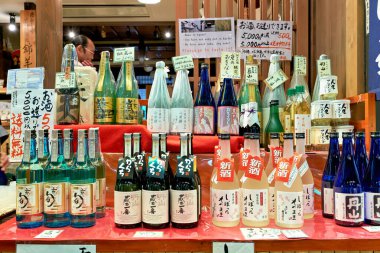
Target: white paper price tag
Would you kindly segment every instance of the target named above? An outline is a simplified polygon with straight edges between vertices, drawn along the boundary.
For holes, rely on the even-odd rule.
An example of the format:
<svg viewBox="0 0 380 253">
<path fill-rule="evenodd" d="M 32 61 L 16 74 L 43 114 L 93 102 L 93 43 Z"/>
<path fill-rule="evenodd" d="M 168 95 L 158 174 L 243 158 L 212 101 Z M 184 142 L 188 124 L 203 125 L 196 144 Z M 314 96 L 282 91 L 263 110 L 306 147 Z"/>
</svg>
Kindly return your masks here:
<svg viewBox="0 0 380 253">
<path fill-rule="evenodd" d="M 325 76 L 331 75 L 331 63 L 330 59 L 325 59 L 327 60 L 319 60 L 317 61 L 317 65 L 318 73 L 320 77 Z"/>
<path fill-rule="evenodd" d="M 320 78 L 320 90 L 319 95 L 332 94 L 338 94 L 338 87 L 337 80 L 337 76 L 331 75 L 327 76 L 324 76 Z"/>
<path fill-rule="evenodd" d="M 294 56 L 294 71 L 300 75 L 306 75 L 307 73 L 307 58 L 303 56 Z"/>
<path fill-rule="evenodd" d="M 254 243 L 241 243 L 221 242 L 213 242 L 213 253 L 254 253 Z"/>
<path fill-rule="evenodd" d="M 55 238 L 63 232 L 65 230 L 44 230 L 43 232 L 34 237 L 35 238 L 45 238 L 43 239 Z"/>
<path fill-rule="evenodd" d="M 96 245 L 60 245 L 52 244 L 48 245 L 36 244 L 17 244 L 16 249 L 16 253 L 53 253 L 51 252 L 58 253 L 69 253 L 67 252 L 74 253 L 96 253 Z"/>
<path fill-rule="evenodd" d="M 172 61 L 174 66 L 174 70 L 177 72 L 178 70 L 193 69 L 194 67 L 193 59 L 191 55 L 186 55 L 182 56 L 172 57 Z"/>
<path fill-rule="evenodd" d="M 281 233 L 285 235 L 288 239 L 289 239 L 306 238 L 308 238 L 308 234 L 307 236 L 302 230 L 297 229 L 293 229 L 291 230 L 281 230 Z"/>
<path fill-rule="evenodd" d="M 240 74 L 240 53 L 232 52 L 233 53 L 226 52 L 222 52 L 221 63 L 221 77 L 224 78 L 240 79 L 241 75 Z"/>
<path fill-rule="evenodd" d="M 267 85 L 269 89 L 273 91 L 276 88 L 282 84 L 286 81 L 288 80 L 288 78 L 284 72 L 280 69 L 277 71 L 271 76 L 264 80 L 265 84 Z"/>
<path fill-rule="evenodd" d="M 117 48 L 114 50 L 114 54 L 113 59 L 114 57 L 114 63 L 118 62 L 133 61 L 134 61 L 135 57 L 135 51 L 134 47 L 128 47 L 126 48 Z"/>
<path fill-rule="evenodd" d="M 137 231 L 133 236 L 133 237 L 138 238 L 159 238 L 163 237 L 163 232 L 159 231 Z"/>
<path fill-rule="evenodd" d="M 367 230 L 367 231 L 372 233 L 376 232 L 380 232 L 380 226 L 362 226 L 363 229 Z"/>
<path fill-rule="evenodd" d="M 75 76 L 75 72 L 71 72 L 69 77 L 67 76 L 66 76 L 65 72 L 58 72 L 57 74 L 56 72 L 55 88 L 58 89 L 63 89 L 76 88 L 77 86 Z"/>
<path fill-rule="evenodd" d="M 245 67 L 245 77 L 246 83 L 249 83 L 258 84 L 258 65 L 251 64 L 247 64 Z"/>
<path fill-rule="evenodd" d="M 279 229 L 265 228 L 242 228 L 240 229 L 242 234 L 246 240 L 250 240 L 267 239 L 278 239 L 281 233 Z"/>
</svg>

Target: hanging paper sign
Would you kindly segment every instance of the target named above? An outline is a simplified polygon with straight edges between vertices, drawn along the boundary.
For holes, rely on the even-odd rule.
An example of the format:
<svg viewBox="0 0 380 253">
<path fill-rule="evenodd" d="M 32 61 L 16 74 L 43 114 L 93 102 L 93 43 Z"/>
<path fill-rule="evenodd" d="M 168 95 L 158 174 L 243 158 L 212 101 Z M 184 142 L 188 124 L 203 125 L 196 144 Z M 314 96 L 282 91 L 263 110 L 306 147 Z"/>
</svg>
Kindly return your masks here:
<svg viewBox="0 0 380 253">
<path fill-rule="evenodd" d="M 138 172 L 142 172 L 146 166 L 145 152 L 143 151 L 140 153 L 137 152 L 133 155 L 135 156 L 131 159 L 134 161 L 135 165 L 136 169 L 137 167 Z"/>
<path fill-rule="evenodd" d="M 263 159 L 257 156 L 250 156 L 249 162 L 249 166 L 246 172 L 246 177 L 260 181 L 262 176 L 262 173 L 264 169 L 264 163 Z"/>
<path fill-rule="evenodd" d="M 299 74 L 300 75 L 306 75 L 307 73 L 307 58 L 303 56 L 294 56 L 294 72 Z"/>
<path fill-rule="evenodd" d="M 233 242 L 213 242 L 213 248 L 212 252 L 215 253 L 254 253 L 254 243 L 250 242 L 249 243 Z"/>
<path fill-rule="evenodd" d="M 165 161 L 159 158 L 155 158 L 149 157 L 148 166 L 147 177 L 157 178 L 162 179 L 164 178 L 165 170 Z"/>
<path fill-rule="evenodd" d="M 8 70 L 7 81 L 7 94 L 11 94 L 14 90 L 19 89 L 43 89 L 44 74 L 44 70 L 43 66 L 38 68 L 32 68 L 16 69 L 12 69 Z"/>
<path fill-rule="evenodd" d="M 115 63 L 120 62 L 130 61 L 134 61 L 135 57 L 135 48 L 133 47 L 128 47 L 124 48 L 115 48 L 114 50 L 114 54 L 113 58 L 114 58 L 113 62 Z"/>
<path fill-rule="evenodd" d="M 127 157 L 124 159 L 119 159 L 118 163 L 117 174 L 117 178 L 120 179 L 131 179 L 133 178 L 133 174 L 135 170 L 135 164 L 131 158 Z"/>
<path fill-rule="evenodd" d="M 236 47 L 237 51 L 241 52 L 244 58 L 248 55 L 252 55 L 256 59 L 269 60 L 271 54 L 278 54 L 282 60 L 291 60 L 292 54 L 292 41 L 293 23 L 290 21 L 278 21 L 256 20 L 237 20 L 237 45 Z"/>
<path fill-rule="evenodd" d="M 240 79 L 240 53 L 232 52 L 224 52 L 222 53 L 221 62 L 221 77 L 224 78 Z"/>
<path fill-rule="evenodd" d="M 248 149 L 244 149 L 246 150 L 241 150 L 240 153 L 240 159 L 239 170 L 243 171 L 245 172 L 249 166 L 249 159 L 251 155 L 250 154 L 250 150 Z"/>
<path fill-rule="evenodd" d="M 185 157 L 178 157 L 177 164 L 177 168 L 176 175 L 179 177 L 188 178 L 192 178 L 193 176 L 194 160 L 191 158 L 187 157 L 183 156 Z"/>
<path fill-rule="evenodd" d="M 281 157 L 282 159 L 283 152 L 283 148 L 281 147 L 270 147 L 270 149 L 272 157 L 272 162 L 273 168 L 276 168 L 279 160 L 280 160 Z"/>
<path fill-rule="evenodd" d="M 251 64 L 247 64 L 245 67 L 245 77 L 246 83 L 249 83 L 258 84 L 259 80 L 258 79 L 258 65 Z"/>
<path fill-rule="evenodd" d="M 220 161 L 218 168 L 217 176 L 217 180 L 221 182 L 233 182 L 234 178 L 234 164 L 232 160 L 228 159 L 224 159 Z"/>
<path fill-rule="evenodd" d="M 284 72 L 280 69 L 277 71 L 271 76 L 264 80 L 265 84 L 267 85 L 269 89 L 273 91 L 274 89 L 278 87 L 282 84 L 288 80 L 288 78 Z"/>
<path fill-rule="evenodd" d="M 178 70 L 192 69 L 194 68 L 194 64 L 193 59 L 191 55 L 186 55 L 182 56 L 172 57 L 172 61 L 173 63 L 174 69 L 177 73 Z"/>
<path fill-rule="evenodd" d="M 77 86 L 75 76 L 75 72 L 71 72 L 70 75 L 66 75 L 66 73 L 64 72 L 58 72 L 57 74 L 56 72 L 55 87 L 57 89 L 63 89 L 76 88 Z"/>
<path fill-rule="evenodd" d="M 327 60 L 318 60 L 317 63 L 317 67 L 318 73 L 320 77 L 325 76 L 330 76 L 331 74 L 331 63 L 330 59 L 325 59 Z"/>
</svg>

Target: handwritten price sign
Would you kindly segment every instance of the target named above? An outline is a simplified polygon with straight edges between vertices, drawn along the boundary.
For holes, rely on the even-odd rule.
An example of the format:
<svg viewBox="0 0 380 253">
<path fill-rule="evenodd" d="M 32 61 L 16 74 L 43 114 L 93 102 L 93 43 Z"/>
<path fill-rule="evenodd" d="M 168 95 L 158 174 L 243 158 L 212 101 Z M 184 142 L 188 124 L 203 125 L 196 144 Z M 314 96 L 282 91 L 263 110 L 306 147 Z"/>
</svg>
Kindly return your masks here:
<svg viewBox="0 0 380 253">
<path fill-rule="evenodd" d="M 191 55 L 185 55 L 183 56 L 173 57 L 172 60 L 174 67 L 175 71 L 189 69 L 193 69 L 194 67 L 193 59 Z"/>
<path fill-rule="evenodd" d="M 131 61 L 133 62 L 135 58 L 135 54 L 134 56 L 135 51 L 134 47 L 129 47 L 125 48 L 116 48 L 114 51 L 114 62 L 120 62 Z"/>
<path fill-rule="evenodd" d="M 286 81 L 288 80 L 288 78 L 284 72 L 280 69 L 271 76 L 264 80 L 265 84 L 267 85 L 269 89 L 273 91 L 276 88 L 282 84 Z"/>
<path fill-rule="evenodd" d="M 221 77 L 224 78 L 240 79 L 240 53 L 232 52 L 224 52 L 222 53 L 221 62 Z"/>
<path fill-rule="evenodd" d="M 251 64 L 247 64 L 245 67 L 245 77 L 246 83 L 249 83 L 258 84 L 258 65 Z"/>
</svg>

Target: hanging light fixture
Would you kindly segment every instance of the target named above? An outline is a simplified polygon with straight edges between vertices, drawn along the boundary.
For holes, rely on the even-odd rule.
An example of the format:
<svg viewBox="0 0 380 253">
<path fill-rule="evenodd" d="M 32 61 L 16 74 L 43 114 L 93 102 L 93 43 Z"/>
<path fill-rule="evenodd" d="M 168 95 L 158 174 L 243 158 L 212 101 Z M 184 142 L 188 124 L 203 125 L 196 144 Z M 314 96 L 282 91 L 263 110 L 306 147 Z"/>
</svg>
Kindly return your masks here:
<svg viewBox="0 0 380 253">
<path fill-rule="evenodd" d="M 145 4 L 156 4 L 161 2 L 161 0 L 138 0 L 138 2 Z"/>
<path fill-rule="evenodd" d="M 10 23 L 8 27 L 8 29 L 12 32 L 16 31 L 17 27 L 16 26 L 16 18 L 14 13 L 10 13 L 9 16 L 10 14 Z"/>
</svg>

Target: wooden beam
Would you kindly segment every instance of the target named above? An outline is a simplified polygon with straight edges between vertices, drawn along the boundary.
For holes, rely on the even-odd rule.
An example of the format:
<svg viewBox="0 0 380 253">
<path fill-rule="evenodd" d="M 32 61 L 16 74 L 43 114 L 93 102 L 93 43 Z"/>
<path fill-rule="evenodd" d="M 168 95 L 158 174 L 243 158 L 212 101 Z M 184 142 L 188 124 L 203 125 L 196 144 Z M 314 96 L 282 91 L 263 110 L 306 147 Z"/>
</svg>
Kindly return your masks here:
<svg viewBox="0 0 380 253">
<path fill-rule="evenodd" d="M 312 7 L 309 5 L 309 1 L 297 1 L 293 4 L 295 4 L 295 24 L 297 28 L 294 34 L 296 38 L 293 38 L 293 45 L 294 55 L 302 55 L 307 57 L 307 72 L 306 81 L 309 80 L 310 95 L 313 91 L 312 89 L 314 85 L 314 81 L 310 81 L 310 77 L 313 75 L 310 75 L 311 66 L 313 66 L 311 56 L 309 50 L 309 15 L 307 10 Z"/>
<path fill-rule="evenodd" d="M 176 0 L 175 5 L 176 3 L 176 20 L 175 24 L 176 30 L 176 55 L 180 55 L 179 44 L 179 28 L 178 19 L 182 19 L 187 17 L 187 1 L 180 0 Z"/>
<path fill-rule="evenodd" d="M 36 10 L 21 10 L 20 13 L 20 68 L 35 68 L 37 63 L 36 60 Z"/>
</svg>

